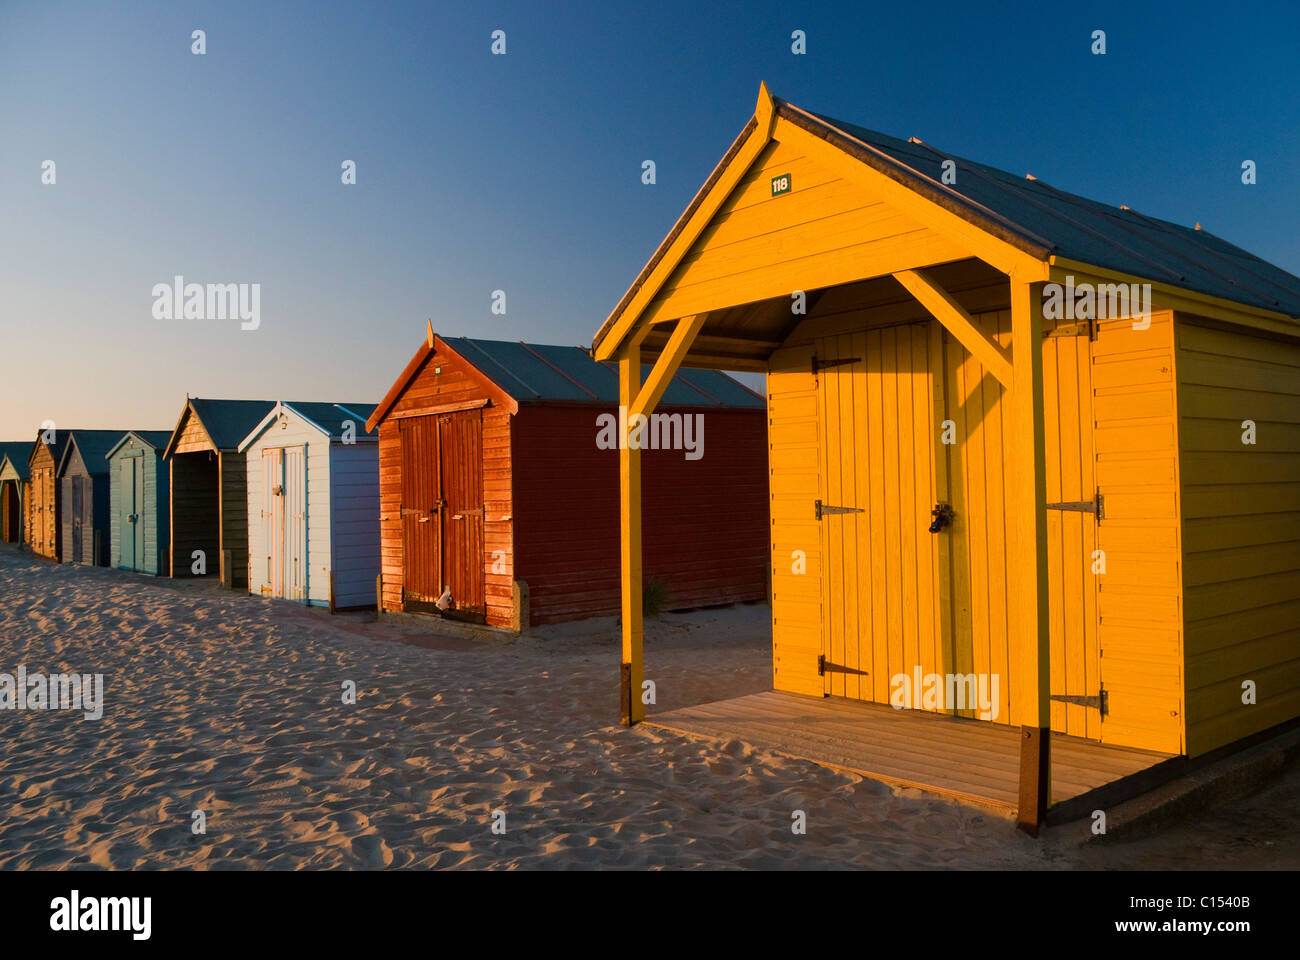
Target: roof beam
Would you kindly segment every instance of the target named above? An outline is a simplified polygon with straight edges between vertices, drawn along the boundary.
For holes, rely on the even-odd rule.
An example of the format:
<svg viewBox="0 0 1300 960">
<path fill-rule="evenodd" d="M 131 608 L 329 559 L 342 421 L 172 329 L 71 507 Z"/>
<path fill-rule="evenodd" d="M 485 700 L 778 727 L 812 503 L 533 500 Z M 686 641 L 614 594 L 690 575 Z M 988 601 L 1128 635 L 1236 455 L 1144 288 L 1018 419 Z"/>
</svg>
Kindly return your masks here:
<svg viewBox="0 0 1300 960">
<path fill-rule="evenodd" d="M 975 321 L 948 292 L 917 270 L 904 270 L 894 274 L 895 279 L 918 301 L 1007 389 L 1011 389 L 1013 373 L 1011 355 L 998 343 L 983 332 Z"/>
<path fill-rule="evenodd" d="M 707 318 L 706 313 L 680 319 L 644 384 L 640 386 L 633 403 L 627 413 L 628 423 L 639 415 L 647 415 L 652 412 L 659 402 Z"/>
</svg>

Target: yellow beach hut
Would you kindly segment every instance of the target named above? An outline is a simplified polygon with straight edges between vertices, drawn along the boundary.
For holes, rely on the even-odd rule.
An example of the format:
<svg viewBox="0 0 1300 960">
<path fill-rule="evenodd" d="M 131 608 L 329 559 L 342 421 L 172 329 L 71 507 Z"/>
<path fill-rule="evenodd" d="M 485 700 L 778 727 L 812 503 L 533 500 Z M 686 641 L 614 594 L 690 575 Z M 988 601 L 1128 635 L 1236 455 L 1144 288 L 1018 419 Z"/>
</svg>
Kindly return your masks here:
<svg viewBox="0 0 1300 960">
<path fill-rule="evenodd" d="M 618 363 L 628 422 L 652 410 L 679 364 L 767 374 L 774 689 L 784 696 L 922 708 L 960 731 L 995 731 L 1009 739 L 1011 803 L 1023 828 L 1035 832 L 1051 801 L 1092 786 L 1086 771 L 1115 758 L 1196 758 L 1295 720 L 1300 708 L 1300 279 L 1208 233 L 1096 202 L 950 154 L 917 139 L 901 140 L 809 112 L 763 90 L 753 116 L 594 338 L 593 356 Z M 639 450 L 622 449 L 623 722 L 642 719 Z M 929 717 L 876 709 L 904 744 Z M 991 740 L 985 797 L 1004 787 Z M 979 767 L 975 755 L 935 762 Z"/>
</svg>

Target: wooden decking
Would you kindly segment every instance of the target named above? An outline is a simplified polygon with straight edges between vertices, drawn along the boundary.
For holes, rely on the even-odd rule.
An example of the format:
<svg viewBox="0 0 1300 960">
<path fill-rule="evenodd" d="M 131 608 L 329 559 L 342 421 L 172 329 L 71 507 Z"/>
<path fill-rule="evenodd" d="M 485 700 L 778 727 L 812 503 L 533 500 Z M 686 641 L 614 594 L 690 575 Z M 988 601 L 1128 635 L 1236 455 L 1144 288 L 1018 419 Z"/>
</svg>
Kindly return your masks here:
<svg viewBox="0 0 1300 960">
<path fill-rule="evenodd" d="M 833 698 L 814 698 L 774 691 L 767 692 L 665 712 L 646 717 L 646 724 L 675 732 L 718 739 L 733 739 L 895 785 L 910 786 L 1012 815 L 1017 803 L 1019 760 L 1018 727 Z M 1090 802 L 1110 802 L 1147 789 L 1177 772 L 1169 754 L 1113 746 L 1054 733 L 1051 746 L 1051 821 L 1087 814 Z"/>
</svg>

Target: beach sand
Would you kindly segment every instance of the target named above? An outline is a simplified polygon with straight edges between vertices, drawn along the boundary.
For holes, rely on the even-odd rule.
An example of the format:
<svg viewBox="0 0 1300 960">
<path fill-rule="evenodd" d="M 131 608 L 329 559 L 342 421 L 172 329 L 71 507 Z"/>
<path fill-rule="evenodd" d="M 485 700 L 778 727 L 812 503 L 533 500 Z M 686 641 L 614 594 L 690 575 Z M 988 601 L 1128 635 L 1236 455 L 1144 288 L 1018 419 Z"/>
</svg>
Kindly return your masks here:
<svg viewBox="0 0 1300 960">
<path fill-rule="evenodd" d="M 612 619 L 541 629 L 513 644 L 483 643 L 375 620 L 373 612 L 337 615 L 222 590 L 211 582 L 158 580 L 104 569 L 55 565 L 0 548 L 0 671 L 103 673 L 106 682 L 104 718 L 85 721 L 80 713 L 0 711 L 0 868 L 288 869 L 409 867 L 478 869 L 811 868 L 1037 868 L 1173 866 L 1295 865 L 1297 832 L 1283 824 L 1276 843 L 1240 844 L 1241 821 L 1217 851 L 1232 859 L 1187 863 L 1187 840 L 1089 848 L 1030 840 L 997 816 L 732 742 L 716 743 L 618 723 L 618 633 Z M 764 604 L 665 616 L 646 624 L 646 676 L 656 681 L 661 710 L 770 688 L 769 612 Z M 807 835 L 790 830 L 795 809 L 807 812 Z M 356 682 L 357 703 L 342 703 L 342 683 Z M 505 812 L 505 835 L 492 833 L 493 811 Z M 192 814 L 202 810 L 207 833 L 192 833 Z M 1295 774 L 1274 789 L 1296 794 Z M 1209 840 L 1198 842 L 1205 858 L 1217 853 Z M 1254 801 L 1265 824 L 1272 804 Z"/>
</svg>

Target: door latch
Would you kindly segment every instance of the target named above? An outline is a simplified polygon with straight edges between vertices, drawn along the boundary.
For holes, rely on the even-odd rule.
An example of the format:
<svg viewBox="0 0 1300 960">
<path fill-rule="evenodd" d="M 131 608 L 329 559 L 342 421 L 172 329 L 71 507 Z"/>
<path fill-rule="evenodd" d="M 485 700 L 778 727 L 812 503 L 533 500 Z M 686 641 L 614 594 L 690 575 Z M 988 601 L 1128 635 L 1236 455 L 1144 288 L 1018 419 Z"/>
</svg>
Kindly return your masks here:
<svg viewBox="0 0 1300 960">
<path fill-rule="evenodd" d="M 951 505 L 944 503 L 938 503 L 931 512 L 933 519 L 929 527 L 929 532 L 933 534 L 941 531 L 946 527 L 951 526 L 955 515 Z"/>
</svg>

